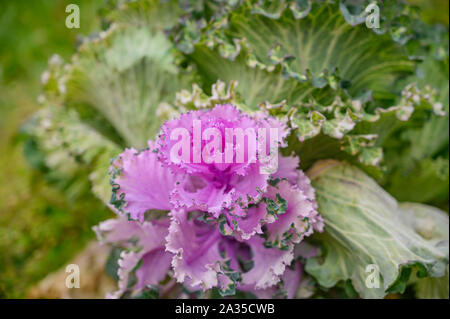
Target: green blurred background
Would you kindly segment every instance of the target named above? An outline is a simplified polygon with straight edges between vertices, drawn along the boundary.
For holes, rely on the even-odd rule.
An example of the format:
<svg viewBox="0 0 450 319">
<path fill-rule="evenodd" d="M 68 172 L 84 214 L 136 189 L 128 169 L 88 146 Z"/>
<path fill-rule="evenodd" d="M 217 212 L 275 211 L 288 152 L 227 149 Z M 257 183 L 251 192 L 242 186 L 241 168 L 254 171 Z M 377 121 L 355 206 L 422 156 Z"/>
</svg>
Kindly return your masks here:
<svg viewBox="0 0 450 319">
<path fill-rule="evenodd" d="M 39 107 L 37 100 L 40 88 L 40 76 L 45 69 L 52 54 L 57 53 L 68 60 L 76 48 L 77 38 L 80 34 L 86 35 L 100 28 L 100 21 L 96 17 L 103 1 L 74 1 L 32 0 L 7 1 L 1 0 L 0 5 L 0 155 L 0 244 L 0 298 L 17 298 L 24 297 L 27 289 L 46 275 L 60 267 L 83 247 L 88 240 L 94 237 L 91 226 L 110 216 L 99 200 L 94 199 L 88 200 L 91 194 L 72 191 L 69 196 L 61 187 L 57 187 L 47 178 L 29 165 L 24 158 L 23 153 L 31 145 L 24 145 L 20 132 L 21 125 Z M 65 27 L 66 12 L 65 6 L 74 2 L 80 6 L 80 29 L 69 29 Z"/>
<path fill-rule="evenodd" d="M 78 36 L 85 35 L 100 29 L 102 21 L 97 17 L 106 0 L 99 1 L 79 0 L 75 1 L 41 0 L 0 0 L 0 217 L 0 298 L 24 298 L 27 290 L 51 272 L 61 267 L 95 236 L 90 227 L 111 215 L 102 204 L 86 191 L 74 189 L 70 191 L 64 190 L 65 185 L 54 185 L 53 181 L 34 167 L 41 165 L 38 160 L 28 164 L 22 154 L 34 145 L 25 142 L 20 132 L 21 126 L 39 106 L 37 99 L 40 88 L 40 76 L 45 69 L 49 58 L 56 52 L 67 61 L 75 50 Z M 445 0 L 409 0 L 421 8 L 424 20 L 430 23 L 438 22 L 448 24 L 448 10 L 449 2 Z M 80 29 L 69 29 L 65 27 L 65 7 L 72 2 L 79 5 L 81 14 Z"/>
</svg>

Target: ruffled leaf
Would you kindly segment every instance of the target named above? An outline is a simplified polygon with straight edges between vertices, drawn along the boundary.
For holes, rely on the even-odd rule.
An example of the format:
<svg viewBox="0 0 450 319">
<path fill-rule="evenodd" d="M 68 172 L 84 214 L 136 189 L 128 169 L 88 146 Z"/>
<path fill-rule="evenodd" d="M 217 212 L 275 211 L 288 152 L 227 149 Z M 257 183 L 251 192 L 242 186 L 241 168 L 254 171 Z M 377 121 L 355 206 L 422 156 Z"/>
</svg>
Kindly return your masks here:
<svg viewBox="0 0 450 319">
<path fill-rule="evenodd" d="M 139 152 L 133 149 L 127 149 L 113 161 L 112 165 L 113 179 L 112 177 L 113 193 L 111 199 L 111 203 L 122 212 L 129 214 L 130 218 L 138 220 L 142 222 L 145 217 L 145 213 L 152 210 L 170 211 L 172 207 L 170 204 L 170 195 L 174 188 L 178 177 L 168 168 L 163 166 L 159 159 L 156 148 L 153 142 L 149 141 L 149 148 Z"/>
<path fill-rule="evenodd" d="M 107 173 L 111 158 L 120 151 L 120 147 L 115 143 L 104 136 L 82 121 L 76 112 L 72 110 L 68 111 L 54 106 L 50 106 L 37 112 L 27 129 L 27 133 L 31 135 L 37 142 L 40 151 L 44 153 L 46 165 L 52 172 L 52 174 L 59 174 L 58 180 L 70 179 L 75 183 L 81 180 L 82 175 L 87 173 L 91 182 L 93 192 L 106 203 L 109 201 L 110 193 L 110 187 L 108 173 Z"/>
<path fill-rule="evenodd" d="M 350 279 L 357 292 L 364 298 L 381 298 L 388 292 L 402 292 L 411 272 L 411 268 L 416 268 L 420 277 L 430 276 L 435 277 L 444 276 L 449 258 L 448 235 L 448 215 L 434 208 L 414 205 L 401 205 L 371 179 L 358 169 L 347 164 L 334 161 L 324 161 L 316 164 L 309 172 L 315 190 L 320 212 L 324 219 L 326 232 L 318 237 L 322 244 L 322 256 L 307 260 L 306 271 L 315 277 L 322 286 L 331 287 L 340 281 Z M 379 268 L 380 288 L 371 288 L 366 283 L 369 274 L 366 267 L 373 264 Z"/>
</svg>

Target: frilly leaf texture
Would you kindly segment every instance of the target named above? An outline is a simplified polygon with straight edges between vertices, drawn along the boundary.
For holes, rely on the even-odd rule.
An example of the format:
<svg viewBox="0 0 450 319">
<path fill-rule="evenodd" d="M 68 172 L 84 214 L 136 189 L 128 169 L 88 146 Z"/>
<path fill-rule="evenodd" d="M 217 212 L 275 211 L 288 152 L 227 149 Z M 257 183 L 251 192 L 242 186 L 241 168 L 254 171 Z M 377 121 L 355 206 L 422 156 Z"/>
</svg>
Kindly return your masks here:
<svg viewBox="0 0 450 319">
<path fill-rule="evenodd" d="M 448 215 L 438 209 L 420 204 L 400 204 L 385 191 L 373 180 L 356 167 L 340 162 L 330 160 L 317 163 L 309 172 L 316 194 L 320 212 L 326 224 L 326 231 L 321 239 L 322 247 L 322 255 L 307 261 L 306 269 L 309 274 L 315 277 L 322 286 L 331 287 L 340 281 L 350 279 L 357 292 L 364 298 L 383 298 L 387 292 L 403 292 L 412 268 L 417 269 L 419 277 L 441 277 L 445 275 L 449 257 L 449 248 Z M 376 265 L 379 270 L 380 283 L 378 288 L 366 284 L 370 273 L 366 273 L 368 265 Z"/>
</svg>

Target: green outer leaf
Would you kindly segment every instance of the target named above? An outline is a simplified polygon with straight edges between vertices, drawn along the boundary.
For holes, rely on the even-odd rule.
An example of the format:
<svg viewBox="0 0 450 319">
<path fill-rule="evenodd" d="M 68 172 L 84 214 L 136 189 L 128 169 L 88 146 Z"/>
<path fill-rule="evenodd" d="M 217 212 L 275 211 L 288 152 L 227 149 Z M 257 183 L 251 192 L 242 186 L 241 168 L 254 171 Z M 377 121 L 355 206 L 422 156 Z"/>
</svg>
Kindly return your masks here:
<svg viewBox="0 0 450 319">
<path fill-rule="evenodd" d="M 341 78 L 351 82 L 352 86 L 350 91 L 355 93 L 362 88 L 375 90 L 376 94 L 390 91 L 389 86 L 398 75 L 404 72 L 410 72 L 413 64 L 405 57 L 399 45 L 395 44 L 388 35 L 381 36 L 374 33 L 364 25 L 352 26 L 348 24 L 340 10 L 338 4 L 321 4 L 314 2 L 309 14 L 301 19 L 296 19 L 291 16 L 288 11 L 284 11 L 280 19 L 275 20 L 259 15 L 237 14 L 231 16 L 230 21 L 231 36 L 236 37 L 245 37 L 257 58 L 267 64 L 270 57 L 269 53 L 274 44 L 282 45 L 284 55 L 291 55 L 295 57 L 289 65 L 290 70 L 298 74 L 304 74 L 306 70 L 310 71 L 314 77 L 319 77 L 321 72 L 338 68 Z"/>
<path fill-rule="evenodd" d="M 419 88 L 423 89 L 429 86 L 436 88 L 438 92 L 437 100 L 442 104 L 446 115 L 442 117 L 432 117 L 419 125 L 417 121 L 409 121 L 401 131 L 385 142 L 386 158 L 389 173 L 383 182 L 383 186 L 394 196 L 399 200 L 413 200 L 448 207 L 449 171 L 448 153 L 449 149 L 449 88 L 448 57 L 441 61 L 430 55 L 419 66 L 416 74 L 407 81 L 416 81 Z M 422 185 L 421 190 L 417 189 L 414 185 Z M 447 44 L 448 42 L 448 31 L 447 33 Z"/>
<path fill-rule="evenodd" d="M 80 178 L 80 172 L 87 169 L 94 194 L 106 203 L 108 203 L 110 197 L 111 189 L 108 172 L 111 158 L 117 155 L 121 149 L 118 145 L 109 140 L 80 120 L 78 114 L 73 110 L 66 110 L 58 107 L 48 106 L 36 113 L 34 117 L 34 125 L 28 129 L 28 134 L 30 134 L 36 139 L 39 148 L 45 155 L 45 160 L 47 167 L 55 173 L 60 174 L 59 179 L 75 179 Z"/>
<path fill-rule="evenodd" d="M 184 13 L 179 2 L 175 0 L 164 1 L 158 0 L 141 0 L 139 1 L 128 1 L 120 5 L 118 9 L 114 9 L 107 13 L 106 17 L 115 23 L 126 24 L 142 27 L 146 27 L 152 31 L 159 31 L 171 28 L 176 24 L 180 16 Z"/>
<path fill-rule="evenodd" d="M 282 99 L 276 99 L 282 96 L 291 104 L 305 97 L 304 92 L 310 93 L 316 88 L 324 88 L 328 85 L 335 86 L 335 78 L 331 75 L 338 69 L 340 77 L 346 83 L 350 93 L 354 95 L 362 90 L 373 90 L 375 97 L 383 99 L 395 96 L 391 86 L 401 76 L 413 72 L 414 62 L 410 61 L 399 44 L 393 41 L 388 34 L 378 35 L 364 25 L 352 26 L 345 20 L 338 3 L 326 4 L 314 2 L 307 15 L 300 19 L 292 12 L 293 2 L 290 7 L 280 6 L 284 11 L 273 14 L 263 14 L 259 5 L 243 5 L 232 11 L 220 23 L 214 22 L 206 27 L 202 39 L 198 35 L 197 43 L 188 58 L 192 60 L 206 80 L 204 88 L 207 88 L 218 79 L 225 81 L 237 80 L 241 86 L 241 94 L 248 105 L 254 108 L 256 104 L 251 102 L 255 96 L 268 97 L 268 102 L 277 103 Z M 296 86 L 282 79 L 280 75 L 302 83 L 309 81 L 309 85 Z M 238 58 L 239 53 L 245 47 L 249 52 L 245 58 Z M 275 71 L 274 76 L 263 74 Z M 267 71 L 262 73 L 254 68 Z M 273 93 L 269 98 L 267 91 Z M 288 92 L 293 90 L 301 92 Z"/>
<path fill-rule="evenodd" d="M 172 46 L 168 39 L 160 32 L 153 33 L 145 28 L 117 26 L 110 29 L 98 39 L 86 43 L 81 46 L 78 53 L 73 59 L 73 63 L 67 66 L 66 82 L 67 92 L 64 96 L 65 105 L 75 107 L 81 114 L 86 113 L 82 120 L 92 121 L 92 112 L 100 116 L 101 120 L 95 123 L 100 131 L 104 124 L 112 125 L 120 137 L 125 141 L 124 145 L 142 148 L 146 146 L 147 140 L 155 137 L 163 120 L 160 115 L 160 109 L 164 109 L 175 98 L 175 92 L 187 86 L 190 78 L 184 78 L 179 74 L 174 62 L 174 58 L 171 52 Z"/>
<path fill-rule="evenodd" d="M 383 140 L 400 122 L 408 119 L 414 103 L 402 95 L 415 87 L 406 83 L 400 100 L 396 82 L 412 72 L 416 62 L 410 59 L 398 36 L 382 30 L 379 34 L 367 28 L 361 19 L 350 16 L 350 12 L 343 1 L 328 3 L 281 1 L 247 1 L 218 20 L 211 21 L 205 28 L 197 26 L 195 39 L 190 42 L 190 48 L 186 53 L 187 60 L 196 67 L 202 81 L 201 86 L 207 93 L 211 85 L 217 81 L 237 81 L 236 91 L 242 99 L 241 107 L 247 110 L 257 110 L 264 104 L 285 102 L 288 106 L 276 113 L 287 115 L 300 140 L 314 139 L 320 132 L 339 140 L 337 144 L 341 151 L 347 152 L 369 172 L 379 178 L 381 174 L 383 151 L 380 147 Z M 399 15 L 404 16 L 410 14 L 409 7 L 401 5 L 393 6 L 386 4 L 384 26 L 389 29 L 389 21 Z M 196 23 L 190 20 L 186 25 L 187 30 Z M 296 11 L 298 6 L 302 7 L 302 14 Z"/>
<path fill-rule="evenodd" d="M 236 80 L 238 83 L 237 90 L 246 106 L 251 110 L 256 110 L 259 103 L 266 101 L 273 103 L 277 103 L 284 99 L 290 101 L 294 101 L 305 98 L 307 94 L 312 92 L 315 89 L 309 84 L 303 84 L 291 79 L 285 79 L 280 68 L 272 71 L 257 66 L 251 67 L 246 63 L 253 58 L 245 49 L 245 43 L 237 43 L 237 55 L 233 60 L 222 57 L 217 50 L 212 50 L 202 43 L 195 46 L 194 54 L 188 58 L 194 62 L 203 82 L 202 88 L 206 91 L 218 80 L 229 82 Z"/>
<path fill-rule="evenodd" d="M 37 113 L 27 126 L 27 132 L 44 155 L 45 165 L 55 180 L 73 185 L 89 186 L 87 174 L 91 182 L 94 193 L 108 204 L 111 191 L 108 173 L 111 158 L 117 155 L 125 146 L 141 148 L 145 147 L 148 139 L 154 138 L 160 127 L 161 123 L 171 117 L 175 111 L 171 104 L 175 97 L 175 92 L 187 86 L 191 79 L 190 75 L 182 76 L 176 67 L 172 44 L 164 34 L 162 28 L 169 27 L 176 23 L 181 11 L 170 9 L 180 5 L 175 1 L 160 6 L 158 1 L 149 0 L 125 4 L 109 16 L 114 22 L 107 31 L 92 36 L 84 40 L 69 64 L 63 64 L 62 59 L 55 55 L 49 61 L 49 66 L 42 78 L 44 93 L 39 98 L 44 108 Z M 142 18 L 148 13 L 168 18 L 161 23 L 147 24 L 145 19 L 139 20 L 137 16 Z"/>
<path fill-rule="evenodd" d="M 341 280 L 351 279 L 356 291 L 364 298 L 381 298 L 389 291 L 393 292 L 402 291 L 409 276 L 409 267 L 417 268 L 420 276 L 440 277 L 444 275 L 449 256 L 448 239 L 448 215 L 435 208 L 414 204 L 400 205 L 373 180 L 357 168 L 341 162 L 330 160 L 317 162 L 309 172 L 316 194 L 319 210 L 325 221 L 325 233 L 317 237 L 323 246 L 322 256 L 307 260 L 306 271 L 317 279 L 320 284 L 326 287 L 331 287 Z M 380 271 L 380 288 L 367 288 L 365 284 L 367 276 L 366 267 L 371 264 L 376 264 Z"/>
</svg>

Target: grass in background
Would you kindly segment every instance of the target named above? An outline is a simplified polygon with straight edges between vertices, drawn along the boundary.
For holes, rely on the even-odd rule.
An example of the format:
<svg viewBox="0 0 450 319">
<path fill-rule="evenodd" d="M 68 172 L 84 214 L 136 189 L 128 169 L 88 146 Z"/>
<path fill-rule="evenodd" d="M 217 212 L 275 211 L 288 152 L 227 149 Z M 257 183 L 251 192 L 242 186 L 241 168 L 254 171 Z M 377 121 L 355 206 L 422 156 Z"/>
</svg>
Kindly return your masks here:
<svg viewBox="0 0 450 319">
<path fill-rule="evenodd" d="M 42 174 L 30 168 L 23 156 L 23 146 L 18 134 L 19 128 L 29 116 L 39 107 L 36 101 L 40 87 L 40 75 L 45 70 L 48 59 L 53 53 L 57 53 L 67 60 L 74 52 L 78 35 L 100 29 L 100 20 L 95 17 L 102 1 L 71 1 L 36 0 L 32 1 L 0 1 L 0 176 L 0 298 L 19 298 L 24 297 L 28 288 L 51 272 L 61 267 L 84 246 L 86 242 L 94 237 L 91 226 L 108 217 L 109 213 L 100 202 L 87 192 L 79 194 L 77 198 L 66 199 L 63 191 L 49 185 Z M 70 3 L 77 3 L 80 8 L 80 29 L 66 29 L 65 24 L 66 14 L 65 7 Z"/>
</svg>

